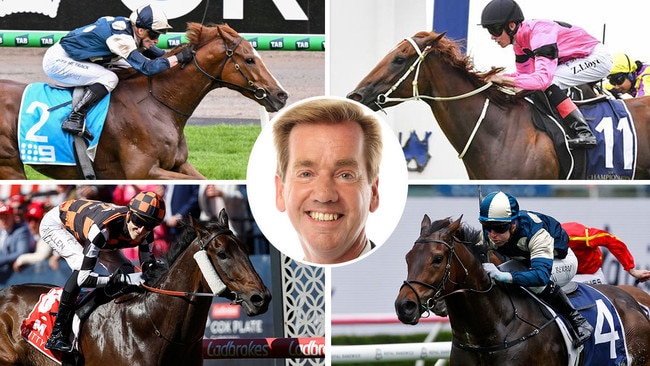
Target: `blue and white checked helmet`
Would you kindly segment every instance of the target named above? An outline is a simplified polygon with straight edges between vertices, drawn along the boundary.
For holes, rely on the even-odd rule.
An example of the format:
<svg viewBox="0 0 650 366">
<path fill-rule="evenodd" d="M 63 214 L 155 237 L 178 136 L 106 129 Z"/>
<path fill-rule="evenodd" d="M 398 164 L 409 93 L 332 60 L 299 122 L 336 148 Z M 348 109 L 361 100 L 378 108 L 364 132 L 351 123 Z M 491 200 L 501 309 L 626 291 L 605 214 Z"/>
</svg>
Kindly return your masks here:
<svg viewBox="0 0 650 366">
<path fill-rule="evenodd" d="M 151 30 L 160 33 L 165 34 L 168 30 L 173 28 L 168 23 L 167 17 L 163 11 L 154 5 L 145 5 L 134 10 L 130 16 L 130 20 L 136 27 Z"/>
<path fill-rule="evenodd" d="M 501 191 L 489 193 L 480 204 L 480 211 L 479 220 L 481 223 L 486 222 L 510 222 L 516 218 L 519 212 L 519 205 L 515 197 Z"/>
</svg>

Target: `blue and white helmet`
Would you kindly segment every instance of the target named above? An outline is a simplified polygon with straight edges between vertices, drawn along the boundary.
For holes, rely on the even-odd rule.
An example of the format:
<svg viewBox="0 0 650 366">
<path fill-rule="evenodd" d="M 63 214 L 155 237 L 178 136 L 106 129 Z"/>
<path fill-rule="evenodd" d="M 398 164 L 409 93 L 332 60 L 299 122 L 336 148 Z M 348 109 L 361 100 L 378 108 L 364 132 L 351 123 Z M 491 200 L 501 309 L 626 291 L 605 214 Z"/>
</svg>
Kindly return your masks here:
<svg viewBox="0 0 650 366">
<path fill-rule="evenodd" d="M 160 33 L 165 34 L 169 29 L 173 28 L 169 25 L 167 16 L 162 10 L 154 5 L 145 5 L 134 10 L 130 16 L 130 20 L 136 27 L 154 31 Z"/>
<path fill-rule="evenodd" d="M 483 200 L 480 205 L 480 211 L 479 220 L 481 223 L 488 222 L 511 222 L 518 216 L 519 210 L 519 204 L 515 197 L 501 191 L 496 191 L 488 194 Z"/>
</svg>

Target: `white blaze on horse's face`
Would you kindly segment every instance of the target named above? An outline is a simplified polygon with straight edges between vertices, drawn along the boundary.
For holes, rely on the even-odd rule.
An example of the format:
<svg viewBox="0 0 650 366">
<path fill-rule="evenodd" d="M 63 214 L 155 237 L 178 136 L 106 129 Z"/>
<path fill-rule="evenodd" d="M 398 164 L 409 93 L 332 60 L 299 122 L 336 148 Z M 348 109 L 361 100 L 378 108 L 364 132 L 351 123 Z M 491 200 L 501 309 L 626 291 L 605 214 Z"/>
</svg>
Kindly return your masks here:
<svg viewBox="0 0 650 366">
<path fill-rule="evenodd" d="M 278 86 L 283 90 L 285 90 L 285 89 L 281 84 L 275 77 L 274 75 L 269 72 L 269 74 L 273 79 Z M 262 60 L 261 56 L 258 51 L 257 49 L 253 48 L 253 52 L 254 56 L 260 60 Z"/>
</svg>

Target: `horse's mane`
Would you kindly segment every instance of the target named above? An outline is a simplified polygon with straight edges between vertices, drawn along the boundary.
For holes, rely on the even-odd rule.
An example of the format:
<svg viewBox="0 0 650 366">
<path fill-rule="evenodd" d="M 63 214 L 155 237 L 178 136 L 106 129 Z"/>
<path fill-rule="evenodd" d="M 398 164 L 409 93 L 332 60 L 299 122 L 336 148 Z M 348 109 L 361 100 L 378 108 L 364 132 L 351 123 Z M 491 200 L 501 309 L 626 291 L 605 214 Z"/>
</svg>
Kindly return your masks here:
<svg viewBox="0 0 650 366">
<path fill-rule="evenodd" d="M 168 272 L 172 265 L 197 237 L 196 231 L 190 224 L 186 218 L 179 223 L 183 229 L 178 239 L 170 246 L 168 251 L 160 258 L 158 258 L 156 265 L 152 266 L 146 273 L 147 283 L 156 283 L 161 279 L 164 274 Z M 220 230 L 224 228 L 213 222 L 206 224 L 205 229 L 209 231 Z"/>
<path fill-rule="evenodd" d="M 441 37 L 436 43 L 430 43 L 432 49 L 431 53 L 462 74 L 466 76 L 467 80 L 475 87 L 478 88 L 484 85 L 489 77 L 502 71 L 504 67 L 494 68 L 485 72 L 476 70 L 472 57 L 464 54 L 458 41 L 445 37 Z M 520 98 L 514 97 L 499 90 L 496 86 L 492 86 L 486 91 L 490 100 L 499 105 L 506 105 L 520 102 Z M 441 35 L 433 31 L 430 32 L 422 31 L 415 34 L 413 38 L 428 38 L 435 39 Z"/>
<path fill-rule="evenodd" d="M 467 247 L 477 259 L 481 260 L 480 255 L 485 254 L 486 250 L 482 243 L 482 231 L 472 227 L 463 222 L 458 230 L 453 235 L 457 243 L 460 243 Z M 422 235 L 430 235 L 435 232 L 442 230 L 446 230 L 452 223 L 454 221 L 449 217 L 432 222 L 428 230 Z"/>
<path fill-rule="evenodd" d="M 186 37 L 189 41 L 189 45 L 192 45 L 196 48 L 200 47 L 205 43 L 210 42 L 214 37 L 227 38 L 223 35 L 230 39 L 242 38 L 239 34 L 227 24 L 220 24 L 212 23 L 205 25 L 191 21 L 187 26 Z M 205 32 L 205 37 L 202 38 Z"/>
</svg>

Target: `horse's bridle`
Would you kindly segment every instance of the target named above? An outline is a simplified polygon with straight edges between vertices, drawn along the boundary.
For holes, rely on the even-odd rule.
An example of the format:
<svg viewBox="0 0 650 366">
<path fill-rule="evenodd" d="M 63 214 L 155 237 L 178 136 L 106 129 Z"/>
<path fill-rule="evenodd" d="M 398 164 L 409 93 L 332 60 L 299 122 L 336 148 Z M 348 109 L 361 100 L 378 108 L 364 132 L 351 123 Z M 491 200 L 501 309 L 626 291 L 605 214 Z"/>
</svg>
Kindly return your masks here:
<svg viewBox="0 0 650 366">
<path fill-rule="evenodd" d="M 418 306 L 424 310 L 421 316 L 428 317 L 438 301 L 461 292 L 488 293 L 494 288 L 494 281 L 490 281 L 489 287 L 485 290 L 469 289 L 458 289 L 443 295 L 440 295 L 447 281 L 451 281 L 449 277 L 451 270 L 451 263 L 452 257 L 456 258 L 463 269 L 465 273 L 465 279 L 461 282 L 452 282 L 455 285 L 463 284 L 468 275 L 468 271 L 461 259 L 454 251 L 454 242 L 461 242 L 456 237 L 452 237 L 452 243 L 450 244 L 442 240 L 427 238 L 420 238 L 415 241 L 415 244 L 437 243 L 445 245 L 449 250 L 445 271 L 439 285 L 429 284 L 415 280 L 409 281 L 405 281 L 400 288 L 406 286 L 412 290 L 416 297 L 418 302 Z M 554 322 L 556 315 L 541 326 L 537 327 L 524 319 L 520 317 L 511 298 L 509 298 L 511 304 L 514 309 L 514 317 L 534 327 L 532 331 L 525 335 L 511 341 L 505 340 L 501 344 L 497 344 L 492 346 L 481 346 L 477 345 L 460 343 L 455 340 L 452 341 L 452 346 L 465 350 L 477 352 L 492 352 L 504 350 L 523 342 L 532 337 L 538 334 L 545 328 Z M 423 304 L 419 295 L 412 284 L 417 284 L 435 291 L 435 295 L 426 300 L 426 304 Z"/>
<path fill-rule="evenodd" d="M 243 39 L 242 37 L 234 44 L 233 48 L 229 48 L 225 40 L 224 43 L 226 57 L 221 65 L 217 76 L 212 76 L 199 65 L 197 59 L 194 54 L 196 52 L 192 49 L 193 56 L 192 59 L 195 66 L 200 73 L 212 81 L 224 85 L 229 85 L 235 88 L 236 90 L 249 92 L 258 100 L 268 99 L 268 92 L 263 88 L 255 85 L 253 81 L 248 78 L 239 65 L 234 59 L 234 51 L 239 46 Z M 222 74 L 228 60 L 232 61 L 236 69 L 245 80 L 250 87 L 248 88 L 226 81 L 222 79 Z M 189 118 L 192 113 L 186 113 L 171 106 L 153 94 L 152 80 L 152 76 L 148 76 L 149 93 L 155 100 L 176 113 Z M 190 48 L 194 46 L 186 46 Z"/>
<path fill-rule="evenodd" d="M 419 238 L 413 244 L 419 244 L 436 243 L 445 245 L 449 250 L 444 274 L 438 286 L 415 280 L 405 280 L 400 288 L 407 286 L 415 295 L 417 299 L 419 308 L 423 309 L 421 317 L 427 318 L 437 303 L 445 298 L 462 292 L 487 293 L 491 291 L 494 285 L 492 281 L 487 289 L 483 290 L 477 289 L 457 289 L 458 285 L 464 284 L 469 274 L 467 268 L 461 259 L 456 253 L 454 247 L 454 243 L 468 243 L 459 239 L 452 235 L 452 240 L 451 244 L 443 240 L 428 238 Z M 451 270 L 452 258 L 454 256 L 463 269 L 465 276 L 462 282 L 454 282 L 449 278 Z M 415 284 L 434 290 L 434 295 L 425 301 L 427 303 L 422 303 L 420 296 L 413 286 Z M 446 294 L 442 294 L 445 285 L 449 280 L 454 286 L 454 290 Z"/>
<path fill-rule="evenodd" d="M 187 298 L 188 299 L 192 296 L 197 296 L 212 297 L 215 295 L 211 293 L 200 293 L 175 291 L 160 289 L 151 287 L 143 283 L 141 286 L 149 291 L 165 295 Z M 201 334 L 199 338 L 193 341 L 187 342 L 178 342 L 164 336 L 151 317 L 151 314 L 147 307 L 147 302 L 145 298 L 144 304 L 146 312 L 153 327 L 156 336 L 172 344 L 186 346 L 197 343 L 203 339 L 203 334 Z M 233 235 L 233 233 L 230 229 L 226 228 L 218 231 L 209 236 L 205 241 L 197 237 L 199 244 L 199 250 L 205 250 L 205 247 L 219 236 L 224 235 Z M 244 300 L 236 293 L 232 293 L 235 295 L 235 299 L 231 300 L 235 305 L 240 303 Z"/>
<path fill-rule="evenodd" d="M 418 54 L 418 56 L 411 66 L 407 70 L 402 77 L 397 80 L 389 90 L 385 93 L 377 95 L 375 103 L 383 112 L 383 105 L 392 101 L 402 102 L 406 101 L 426 99 L 436 101 L 451 101 L 463 99 L 476 95 L 486 90 L 494 84 L 492 82 L 488 82 L 484 85 L 474 90 L 457 96 L 441 97 L 420 95 L 418 87 L 419 72 L 423 61 L 432 49 L 431 45 L 427 45 L 422 51 L 412 37 L 404 39 L 409 42 Z M 390 98 L 389 95 L 397 89 L 401 84 L 415 69 L 415 74 L 412 83 L 413 92 L 411 97 L 405 98 Z M 464 149 L 458 155 L 459 159 L 463 158 L 473 140 L 476 133 L 487 112 L 489 104 L 489 98 L 486 97 L 482 111 L 468 140 L 465 145 Z"/>
<path fill-rule="evenodd" d="M 193 296 L 208 297 L 213 297 L 216 295 L 212 293 L 206 293 L 188 292 L 168 290 L 152 287 L 142 283 L 141 286 L 150 292 L 154 292 L 160 294 L 171 296 L 189 298 Z M 230 229 L 226 228 L 227 229 L 222 229 L 216 232 L 211 235 L 204 241 L 200 238 L 196 237 L 199 242 L 199 250 L 205 250 L 206 246 L 211 242 L 219 236 L 224 235 L 233 235 L 233 233 Z M 231 292 L 234 296 L 234 299 L 230 300 L 235 304 L 240 304 L 243 300 L 239 295 L 239 294 Z"/>
<path fill-rule="evenodd" d="M 456 286 L 465 282 L 454 282 L 449 278 L 451 271 L 452 257 L 456 258 L 464 270 L 466 279 L 468 275 L 468 271 L 464 264 L 454 250 L 454 242 L 458 240 L 452 236 L 452 244 L 448 243 L 444 240 L 428 238 L 420 238 L 415 241 L 414 244 L 422 244 L 435 243 L 445 245 L 449 250 L 447 257 L 447 262 L 445 266 L 445 271 L 437 287 L 435 284 L 430 284 L 416 280 L 405 280 L 400 288 L 407 286 L 415 294 L 419 308 L 423 309 L 422 313 L 422 317 L 428 317 L 438 301 L 456 292 L 455 291 L 445 295 L 441 295 L 446 284 L 449 280 L 454 286 Z M 424 304 L 417 291 L 413 286 L 415 284 L 425 287 L 434 291 L 434 295 L 427 299 Z"/>
<path fill-rule="evenodd" d="M 386 93 L 379 94 L 375 103 L 380 107 L 390 101 L 401 101 L 399 102 L 414 100 L 427 99 L 437 101 L 448 101 L 464 99 L 480 93 L 492 86 L 492 82 L 489 82 L 479 88 L 464 94 L 455 96 L 443 97 L 420 95 L 418 87 L 419 72 L 423 61 L 432 49 L 431 45 L 427 45 L 422 51 L 413 38 L 406 38 L 405 40 L 409 42 L 418 54 L 418 56 L 411 66 L 407 70 L 393 85 Z M 413 89 L 413 96 L 408 98 L 389 98 L 389 95 L 396 90 L 413 71 L 415 71 L 414 79 L 412 83 Z"/>
<path fill-rule="evenodd" d="M 229 85 L 234 87 L 240 91 L 246 91 L 252 93 L 256 99 L 261 100 L 268 97 L 267 91 L 263 88 L 255 85 L 255 83 L 246 76 L 239 65 L 234 59 L 234 52 L 244 39 L 239 37 L 239 39 L 232 48 L 229 48 L 225 40 L 224 43 L 226 57 L 222 63 L 217 77 L 215 77 L 206 72 L 198 63 L 196 57 L 193 57 L 193 61 L 196 68 L 206 77 L 214 82 Z M 232 61 L 235 68 L 245 80 L 250 87 L 251 88 L 246 88 L 222 79 L 222 74 L 228 61 L 228 60 Z"/>
</svg>

